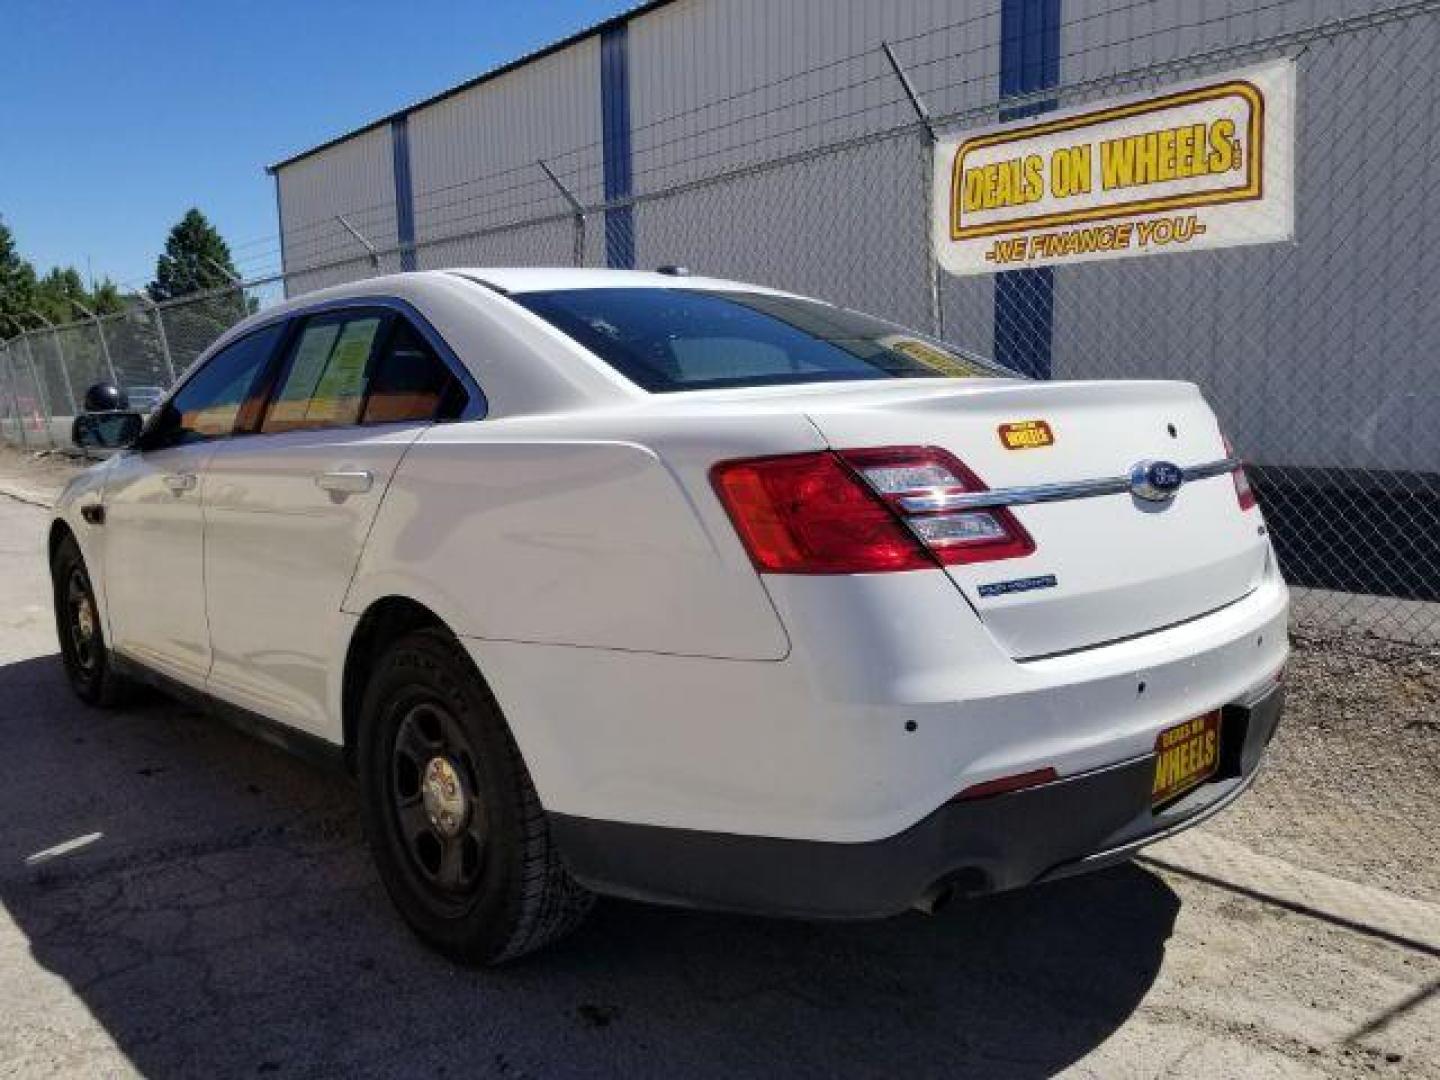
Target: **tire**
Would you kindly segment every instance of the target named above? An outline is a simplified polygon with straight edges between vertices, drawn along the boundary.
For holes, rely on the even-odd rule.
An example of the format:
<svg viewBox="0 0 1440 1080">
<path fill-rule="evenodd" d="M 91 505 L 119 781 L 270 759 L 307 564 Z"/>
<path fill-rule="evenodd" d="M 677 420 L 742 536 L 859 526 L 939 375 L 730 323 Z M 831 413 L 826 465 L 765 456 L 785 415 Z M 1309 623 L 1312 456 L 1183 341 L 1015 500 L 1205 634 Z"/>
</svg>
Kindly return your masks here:
<svg viewBox="0 0 1440 1080">
<path fill-rule="evenodd" d="M 451 958 L 470 964 L 496 964 L 520 957 L 571 931 L 592 907 L 593 896 L 569 876 L 550 837 L 547 820 L 515 742 L 490 691 L 466 653 L 448 632 L 429 628 L 402 637 L 385 652 L 372 673 L 363 702 L 358 735 L 358 766 L 364 827 L 384 885 L 405 920 L 422 940 Z"/>
<path fill-rule="evenodd" d="M 86 704 L 102 708 L 114 708 L 130 697 L 131 684 L 115 672 L 112 657 L 105 641 L 92 586 L 83 557 L 74 538 L 67 535 L 58 546 L 51 565 L 56 623 L 63 667 L 73 691 Z"/>
</svg>

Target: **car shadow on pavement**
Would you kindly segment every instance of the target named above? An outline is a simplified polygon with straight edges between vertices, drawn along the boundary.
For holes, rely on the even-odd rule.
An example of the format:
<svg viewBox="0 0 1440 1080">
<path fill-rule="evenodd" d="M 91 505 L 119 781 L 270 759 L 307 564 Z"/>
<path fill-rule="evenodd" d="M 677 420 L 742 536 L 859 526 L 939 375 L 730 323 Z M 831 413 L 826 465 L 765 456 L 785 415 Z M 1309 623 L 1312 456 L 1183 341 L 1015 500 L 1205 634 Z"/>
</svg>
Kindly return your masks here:
<svg viewBox="0 0 1440 1080">
<path fill-rule="evenodd" d="M 1132 866 L 1010 895 L 954 905 L 937 918 L 909 915 L 876 924 L 818 924 L 720 916 L 604 900 L 580 933 L 537 956 L 497 971 L 458 969 L 417 944 L 392 912 L 358 835 L 355 787 L 163 700 L 107 715 L 73 701 L 52 656 L 0 666 L 0 903 L 25 936 L 35 962 L 64 981 L 134 1067 L 148 1075 L 703 1075 L 1048 1076 L 1087 1054 L 1133 1013 L 1156 978 L 1179 899 L 1157 876 Z"/>
</svg>

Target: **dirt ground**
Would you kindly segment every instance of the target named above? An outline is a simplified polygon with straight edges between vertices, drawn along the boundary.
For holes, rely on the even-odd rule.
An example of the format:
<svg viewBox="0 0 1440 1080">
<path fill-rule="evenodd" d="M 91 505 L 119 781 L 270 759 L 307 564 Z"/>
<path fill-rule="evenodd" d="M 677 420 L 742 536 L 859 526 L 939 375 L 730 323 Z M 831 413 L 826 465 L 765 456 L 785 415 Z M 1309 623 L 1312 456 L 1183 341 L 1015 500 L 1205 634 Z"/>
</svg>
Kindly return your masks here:
<svg viewBox="0 0 1440 1080">
<path fill-rule="evenodd" d="M 1214 831 L 1295 864 L 1432 902 L 1440 902 L 1440 656 L 1440 651 L 1353 637 L 1329 637 L 1301 630 L 1293 635 L 1293 655 L 1287 670 L 1287 707 L 1284 725 L 1272 746 L 1266 768 L 1246 798 L 1212 824 Z"/>
<path fill-rule="evenodd" d="M 33 453 L 0 444 L 0 490 L 29 501 L 50 501 L 63 487 L 65 482 L 89 462 L 79 456 L 56 452 Z"/>
</svg>

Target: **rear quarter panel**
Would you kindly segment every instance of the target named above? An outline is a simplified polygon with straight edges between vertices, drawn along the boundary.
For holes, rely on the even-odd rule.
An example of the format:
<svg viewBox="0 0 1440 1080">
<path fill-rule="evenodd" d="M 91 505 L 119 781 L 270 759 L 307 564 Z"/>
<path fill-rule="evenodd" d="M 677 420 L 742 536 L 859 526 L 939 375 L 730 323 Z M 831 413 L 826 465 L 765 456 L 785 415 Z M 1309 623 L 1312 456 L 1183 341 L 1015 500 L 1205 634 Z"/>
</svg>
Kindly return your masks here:
<svg viewBox="0 0 1440 1080">
<path fill-rule="evenodd" d="M 751 454 L 791 452 L 819 447 L 819 434 L 800 417 L 676 419 L 577 416 L 498 420 L 435 427 L 413 445 L 390 484 L 344 608 L 357 615 L 381 597 L 400 594 L 428 605 L 461 637 L 730 659 L 777 660 L 788 655 L 789 643 L 775 610 L 708 484 L 708 468 L 717 460 Z"/>
</svg>

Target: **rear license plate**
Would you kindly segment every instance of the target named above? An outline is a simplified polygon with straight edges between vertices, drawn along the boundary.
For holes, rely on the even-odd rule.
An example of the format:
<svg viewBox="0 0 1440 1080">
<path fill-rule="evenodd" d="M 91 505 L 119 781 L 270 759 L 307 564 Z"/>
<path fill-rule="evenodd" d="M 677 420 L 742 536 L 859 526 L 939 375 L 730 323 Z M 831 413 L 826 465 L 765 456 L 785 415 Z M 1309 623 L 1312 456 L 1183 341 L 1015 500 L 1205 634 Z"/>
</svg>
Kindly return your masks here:
<svg viewBox="0 0 1440 1080">
<path fill-rule="evenodd" d="M 1215 773 L 1219 764 L 1221 712 L 1216 710 L 1163 730 L 1155 740 L 1156 761 L 1152 791 L 1152 805 L 1160 806 L 1203 782 Z"/>
</svg>

